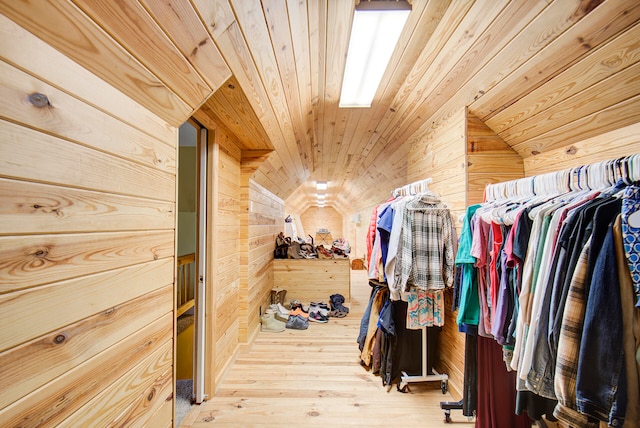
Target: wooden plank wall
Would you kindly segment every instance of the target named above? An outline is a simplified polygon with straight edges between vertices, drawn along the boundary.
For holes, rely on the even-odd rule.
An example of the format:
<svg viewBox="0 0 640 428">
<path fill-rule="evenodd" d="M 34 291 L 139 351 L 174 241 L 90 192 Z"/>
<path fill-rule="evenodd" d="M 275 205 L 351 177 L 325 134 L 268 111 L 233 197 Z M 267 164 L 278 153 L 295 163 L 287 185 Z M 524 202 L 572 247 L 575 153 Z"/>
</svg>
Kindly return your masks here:
<svg viewBox="0 0 640 428">
<path fill-rule="evenodd" d="M 571 144 L 561 148 L 547 151 L 524 159 L 524 165 L 526 176 L 531 176 L 589 164 L 605 160 L 615 159 L 636 153 L 640 153 L 640 123 L 628 126 Z"/>
<path fill-rule="evenodd" d="M 308 305 L 311 301 L 329 303 L 331 294 L 342 294 L 348 303 L 351 299 L 350 286 L 350 261 L 346 259 L 278 259 L 273 261 L 274 283 L 277 287 L 287 289 L 287 300 L 294 299 L 300 300 L 304 305 Z"/>
<path fill-rule="evenodd" d="M 240 188 L 241 152 L 229 136 L 220 129 L 214 129 L 213 158 L 212 162 L 213 174 L 212 185 L 208 191 L 213 197 L 210 211 L 213 216 L 209 239 L 213 250 L 209 256 L 211 275 L 210 287 L 213 287 L 211 306 L 209 309 L 213 311 L 209 326 L 213 348 L 213 361 L 206 366 L 211 369 L 214 379 L 210 380 L 210 386 L 217 385 L 227 366 L 232 360 L 239 343 L 240 316 L 238 311 L 239 303 L 240 273 L 240 220 L 241 192 Z M 212 393 L 216 388 L 210 388 Z"/>
<path fill-rule="evenodd" d="M 522 178 L 524 174 L 523 159 L 483 122 L 475 116 L 467 114 L 467 201 L 466 206 L 482 202 L 484 198 L 484 189 L 487 184 Z"/>
<path fill-rule="evenodd" d="M 0 426 L 72 426 L 143 425 L 151 421 L 160 421 L 160 426 L 170 425 L 173 411 L 173 300 L 177 129 L 13 22 L 0 15 L 0 69 L 0 320 Z"/>
<path fill-rule="evenodd" d="M 407 184 L 430 176 L 434 181 L 428 186 L 448 204 L 459 228 L 460 224 L 457 220 L 466 208 L 466 125 L 466 109 L 460 109 L 439 126 L 434 128 L 428 124 L 411 139 L 411 145 L 407 162 Z"/>
<path fill-rule="evenodd" d="M 331 233 L 332 240 L 344 237 L 344 233 L 343 224 L 349 219 L 343 219 L 342 215 L 332 207 L 321 207 L 313 206 L 308 208 L 300 216 L 300 220 L 305 234 L 304 239 L 309 237 L 306 235 L 311 235 L 316 241 L 316 233 L 318 230 L 323 228 L 329 230 Z M 326 247 L 332 245 L 329 243 L 324 245 Z M 321 242 L 314 242 L 317 245 Z"/>
<path fill-rule="evenodd" d="M 248 252 L 247 256 L 248 274 L 248 281 L 246 295 L 246 315 L 243 320 L 245 331 L 241 333 L 241 340 L 251 343 L 260 328 L 260 316 L 270 303 L 271 290 L 274 285 L 273 260 L 273 251 L 275 247 L 275 238 L 281 230 L 285 215 L 284 208 L 284 201 L 253 181 L 249 181 L 249 190 L 248 225 L 247 231 L 248 237 Z"/>
<path fill-rule="evenodd" d="M 350 258 L 353 259 L 355 258 L 366 259 L 366 255 L 367 251 L 366 246 L 366 237 L 371 216 L 374 206 L 355 213 L 352 213 L 344 217 L 345 238 L 349 241 L 351 248 Z M 360 222 L 358 223 L 351 222 L 351 216 L 359 216 Z"/>
<path fill-rule="evenodd" d="M 408 158 L 407 184 L 430 176 L 434 181 L 428 186 L 448 204 L 459 232 L 460 228 L 459 216 L 466 210 L 466 183 L 467 179 L 466 156 L 466 109 L 460 109 L 441 125 L 435 128 L 426 127 L 413 138 Z M 439 357 L 435 367 L 441 373 L 447 373 L 450 379 L 449 386 L 452 395 L 457 399 L 462 397 L 464 362 L 464 334 L 458 333 L 454 315 L 450 310 L 446 310 L 445 324 L 439 337 Z M 450 309 L 452 293 L 448 290 L 445 295 L 445 307 Z"/>
</svg>

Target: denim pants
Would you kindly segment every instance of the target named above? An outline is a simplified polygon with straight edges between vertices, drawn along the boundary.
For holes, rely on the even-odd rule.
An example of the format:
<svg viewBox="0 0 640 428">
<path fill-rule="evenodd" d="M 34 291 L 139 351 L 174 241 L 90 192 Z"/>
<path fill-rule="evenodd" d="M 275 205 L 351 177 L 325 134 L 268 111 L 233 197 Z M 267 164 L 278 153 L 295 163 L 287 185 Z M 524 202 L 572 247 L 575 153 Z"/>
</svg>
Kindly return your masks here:
<svg viewBox="0 0 640 428">
<path fill-rule="evenodd" d="M 617 264 L 613 228 L 609 227 L 604 243 L 595 263 L 587 304 L 578 365 L 576 388 L 576 403 L 579 411 L 589 416 L 606 421 L 612 426 L 623 426 L 627 403 L 626 376 L 623 361 L 624 355 L 622 333 L 622 310 L 620 297 L 618 265 Z"/>
</svg>

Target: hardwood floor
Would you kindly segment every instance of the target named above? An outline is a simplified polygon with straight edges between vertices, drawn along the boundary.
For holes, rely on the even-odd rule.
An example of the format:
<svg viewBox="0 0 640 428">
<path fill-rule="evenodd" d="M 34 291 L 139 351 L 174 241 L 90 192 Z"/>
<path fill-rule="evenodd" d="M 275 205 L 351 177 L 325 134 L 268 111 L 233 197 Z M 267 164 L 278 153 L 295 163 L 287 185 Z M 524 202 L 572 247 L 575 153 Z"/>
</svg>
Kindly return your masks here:
<svg viewBox="0 0 640 428">
<path fill-rule="evenodd" d="M 380 378 L 365 370 L 359 363 L 359 351 L 356 341 L 362 314 L 368 301 L 370 290 L 365 271 L 352 271 L 350 314 L 345 318 L 331 318 L 328 324 L 310 323 L 308 330 L 287 330 L 281 333 L 260 333 L 251 348 L 241 353 L 225 378 L 215 397 L 196 408 L 182 420 L 181 428 L 223 427 L 328 426 L 335 427 L 450 427 L 444 421 L 444 414 L 438 403 L 454 399 L 448 394 L 442 395 L 439 382 L 411 383 L 409 393 L 399 393 L 394 386 L 389 390 L 382 385 Z M 473 426 L 473 422 L 462 416 L 461 411 L 452 411 L 452 419 L 456 426 Z"/>
</svg>

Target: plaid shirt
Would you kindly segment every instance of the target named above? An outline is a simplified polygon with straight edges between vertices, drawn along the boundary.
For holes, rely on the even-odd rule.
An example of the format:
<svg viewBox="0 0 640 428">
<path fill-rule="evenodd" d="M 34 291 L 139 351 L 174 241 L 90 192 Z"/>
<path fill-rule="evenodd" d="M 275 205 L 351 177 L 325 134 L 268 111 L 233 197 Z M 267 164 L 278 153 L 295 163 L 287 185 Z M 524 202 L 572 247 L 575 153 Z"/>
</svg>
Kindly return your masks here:
<svg viewBox="0 0 640 428">
<path fill-rule="evenodd" d="M 454 248 L 454 231 L 453 224 L 449 210 L 439 199 L 430 194 L 423 194 L 408 202 L 404 212 L 397 261 L 398 268 L 395 272 L 397 287 L 408 291 L 410 285 L 423 290 L 438 290 L 453 286 Z"/>
<path fill-rule="evenodd" d="M 590 237 L 582 250 L 573 274 L 564 310 L 558 346 L 554 381 L 555 391 L 558 401 L 553 415 L 570 426 L 589 427 L 598 428 L 598 423 L 590 423 L 587 416 L 578 412 L 576 402 L 576 387 L 578 363 L 587 299 L 586 281 L 588 260 L 591 243 Z"/>
</svg>

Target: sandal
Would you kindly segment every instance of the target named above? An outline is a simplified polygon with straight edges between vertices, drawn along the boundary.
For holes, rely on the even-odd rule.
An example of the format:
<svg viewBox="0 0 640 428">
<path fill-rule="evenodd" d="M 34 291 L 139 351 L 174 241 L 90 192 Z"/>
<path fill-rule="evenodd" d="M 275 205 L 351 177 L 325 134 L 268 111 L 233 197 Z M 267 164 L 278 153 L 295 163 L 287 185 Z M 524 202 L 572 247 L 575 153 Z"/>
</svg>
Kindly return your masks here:
<svg viewBox="0 0 640 428">
<path fill-rule="evenodd" d="M 343 311 L 335 309 L 335 310 L 330 311 L 329 314 L 330 317 L 342 318 L 347 316 L 347 313 Z"/>
</svg>

